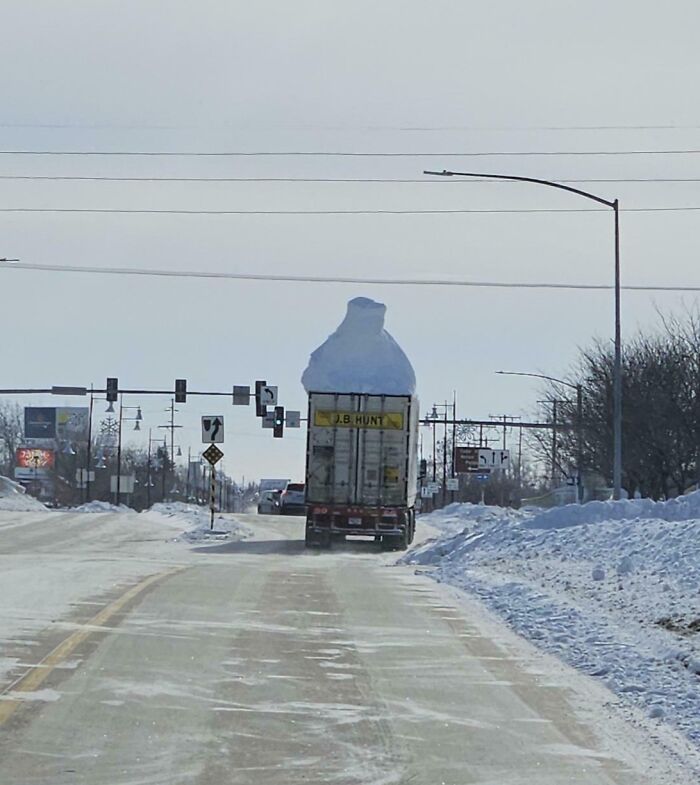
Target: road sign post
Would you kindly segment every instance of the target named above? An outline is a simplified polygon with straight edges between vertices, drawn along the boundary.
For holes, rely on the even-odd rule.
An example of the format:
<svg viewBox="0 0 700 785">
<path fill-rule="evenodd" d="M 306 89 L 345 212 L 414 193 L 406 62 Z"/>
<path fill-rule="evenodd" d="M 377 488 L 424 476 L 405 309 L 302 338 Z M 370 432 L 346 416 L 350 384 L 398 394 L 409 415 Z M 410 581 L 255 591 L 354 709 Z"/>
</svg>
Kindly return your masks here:
<svg viewBox="0 0 700 785">
<path fill-rule="evenodd" d="M 214 522 L 215 511 L 216 501 L 216 471 L 215 466 L 216 465 L 212 464 L 210 474 L 211 478 L 210 511 L 210 530 L 213 530 Z"/>
<path fill-rule="evenodd" d="M 216 501 L 216 475 L 215 464 L 223 457 L 223 453 L 213 442 L 202 454 L 205 459 L 210 465 L 211 469 L 210 473 L 211 477 L 210 496 L 210 530 L 213 530 Z"/>
</svg>

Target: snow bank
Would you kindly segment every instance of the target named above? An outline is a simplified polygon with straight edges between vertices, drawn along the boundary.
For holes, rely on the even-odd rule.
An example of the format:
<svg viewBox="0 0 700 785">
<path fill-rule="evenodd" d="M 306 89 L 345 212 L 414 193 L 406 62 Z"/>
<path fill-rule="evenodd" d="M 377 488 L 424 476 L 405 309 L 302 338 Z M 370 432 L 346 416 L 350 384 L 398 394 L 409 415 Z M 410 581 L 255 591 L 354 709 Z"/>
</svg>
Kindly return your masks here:
<svg viewBox="0 0 700 785">
<path fill-rule="evenodd" d="M 132 512 L 134 512 L 134 510 L 125 505 L 121 505 L 117 506 L 109 502 L 96 500 L 94 500 L 70 509 L 71 512 L 98 513 Z"/>
<path fill-rule="evenodd" d="M 528 522 L 527 526 L 534 529 L 554 529 L 613 520 L 650 519 L 677 521 L 700 519 L 700 491 L 694 492 L 671 500 L 656 502 L 650 499 L 631 499 L 615 501 L 594 501 L 583 505 L 572 504 L 542 512 L 535 516 Z"/>
<path fill-rule="evenodd" d="M 515 511 L 471 505 L 454 505 L 422 518 L 442 532 L 438 537 L 408 553 L 401 561 L 429 566 L 432 577 L 458 586 L 479 597 L 522 635 L 576 667 L 604 681 L 609 688 L 646 710 L 650 717 L 673 723 L 700 747 L 700 637 L 700 495 L 694 493 L 680 499 L 657 503 L 647 500 L 589 503 L 542 512 L 533 510 Z"/>
<path fill-rule="evenodd" d="M 157 503 L 142 514 L 149 514 L 154 513 L 167 518 L 174 522 L 181 523 L 187 527 L 177 539 L 192 543 L 216 540 L 239 540 L 244 539 L 252 535 L 252 530 L 230 516 L 216 515 L 214 521 L 214 530 L 210 529 L 210 511 L 206 507 L 178 502 L 171 502 L 167 503 Z"/>
<path fill-rule="evenodd" d="M 43 504 L 33 497 L 26 494 L 24 489 L 21 485 L 6 477 L 0 475 L 0 510 L 16 512 L 48 510 Z"/>
<path fill-rule="evenodd" d="M 308 366 L 302 377 L 302 383 L 307 392 L 324 392 L 413 395 L 416 387 L 415 374 L 410 362 L 401 348 L 384 328 L 385 305 L 362 296 L 349 301 L 346 316 L 333 334 L 317 349 L 311 354 Z"/>
</svg>

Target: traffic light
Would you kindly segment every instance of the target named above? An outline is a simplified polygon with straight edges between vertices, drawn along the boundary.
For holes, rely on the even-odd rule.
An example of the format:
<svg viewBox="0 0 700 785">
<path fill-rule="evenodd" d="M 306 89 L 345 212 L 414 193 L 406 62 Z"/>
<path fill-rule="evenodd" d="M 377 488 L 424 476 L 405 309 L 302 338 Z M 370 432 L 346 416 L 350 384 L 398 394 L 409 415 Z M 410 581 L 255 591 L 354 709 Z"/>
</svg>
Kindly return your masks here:
<svg viewBox="0 0 700 785">
<path fill-rule="evenodd" d="M 175 379 L 175 403 L 186 403 L 187 391 L 187 381 L 184 379 Z"/>
<path fill-rule="evenodd" d="M 284 422 L 284 407 L 280 406 L 275 406 L 274 411 L 273 433 L 273 437 L 278 438 L 283 438 Z"/>
<path fill-rule="evenodd" d="M 267 384 L 267 382 L 259 380 L 255 382 L 255 391 L 256 413 L 256 417 L 264 417 L 267 412 L 266 406 L 261 403 L 261 394 L 262 390 Z"/>
<path fill-rule="evenodd" d="M 116 402 L 118 399 L 118 379 L 109 377 L 106 381 L 106 400 L 109 402 Z"/>
</svg>

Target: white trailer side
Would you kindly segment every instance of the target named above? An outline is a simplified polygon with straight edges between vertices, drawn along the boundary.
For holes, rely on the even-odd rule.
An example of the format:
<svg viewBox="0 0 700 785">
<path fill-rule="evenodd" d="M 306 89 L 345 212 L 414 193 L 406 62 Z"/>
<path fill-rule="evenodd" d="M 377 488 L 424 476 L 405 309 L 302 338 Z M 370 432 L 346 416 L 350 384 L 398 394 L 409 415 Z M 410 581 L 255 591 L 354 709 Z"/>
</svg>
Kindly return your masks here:
<svg viewBox="0 0 700 785">
<path fill-rule="evenodd" d="M 380 528 L 381 518 L 392 518 L 411 526 L 417 487 L 417 462 L 418 402 L 413 396 L 310 392 L 309 401 L 306 482 L 306 499 L 311 517 L 320 528 L 327 523 L 333 531 L 349 533 L 395 536 L 398 529 Z M 376 522 L 373 529 L 368 522 L 373 518 Z"/>
</svg>

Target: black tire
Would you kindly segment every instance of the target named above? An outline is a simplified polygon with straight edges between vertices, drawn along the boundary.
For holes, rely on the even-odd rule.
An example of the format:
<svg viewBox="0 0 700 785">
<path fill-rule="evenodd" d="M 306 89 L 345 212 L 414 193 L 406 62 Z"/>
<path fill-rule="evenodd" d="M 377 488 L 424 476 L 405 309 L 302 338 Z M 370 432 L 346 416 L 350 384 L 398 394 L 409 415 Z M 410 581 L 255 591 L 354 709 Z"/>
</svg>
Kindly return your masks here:
<svg viewBox="0 0 700 785">
<path fill-rule="evenodd" d="M 413 543 L 415 536 L 416 523 L 415 512 L 414 510 L 411 510 L 409 514 L 409 528 L 408 543 L 409 545 Z"/>
<path fill-rule="evenodd" d="M 323 531 L 319 536 L 319 544 L 321 548 L 330 550 L 332 545 L 332 537 L 331 532 L 327 532 Z"/>
<path fill-rule="evenodd" d="M 395 550 L 407 550 L 410 540 L 410 532 L 409 534 L 410 523 L 407 522 L 401 534 L 395 537 Z"/>
<path fill-rule="evenodd" d="M 314 534 L 307 530 L 306 529 L 305 536 L 305 548 L 314 548 L 320 546 Z"/>
<path fill-rule="evenodd" d="M 319 537 L 317 533 L 313 532 L 311 528 L 308 519 L 307 521 L 305 531 L 305 548 L 316 548 L 320 546 Z"/>
</svg>

